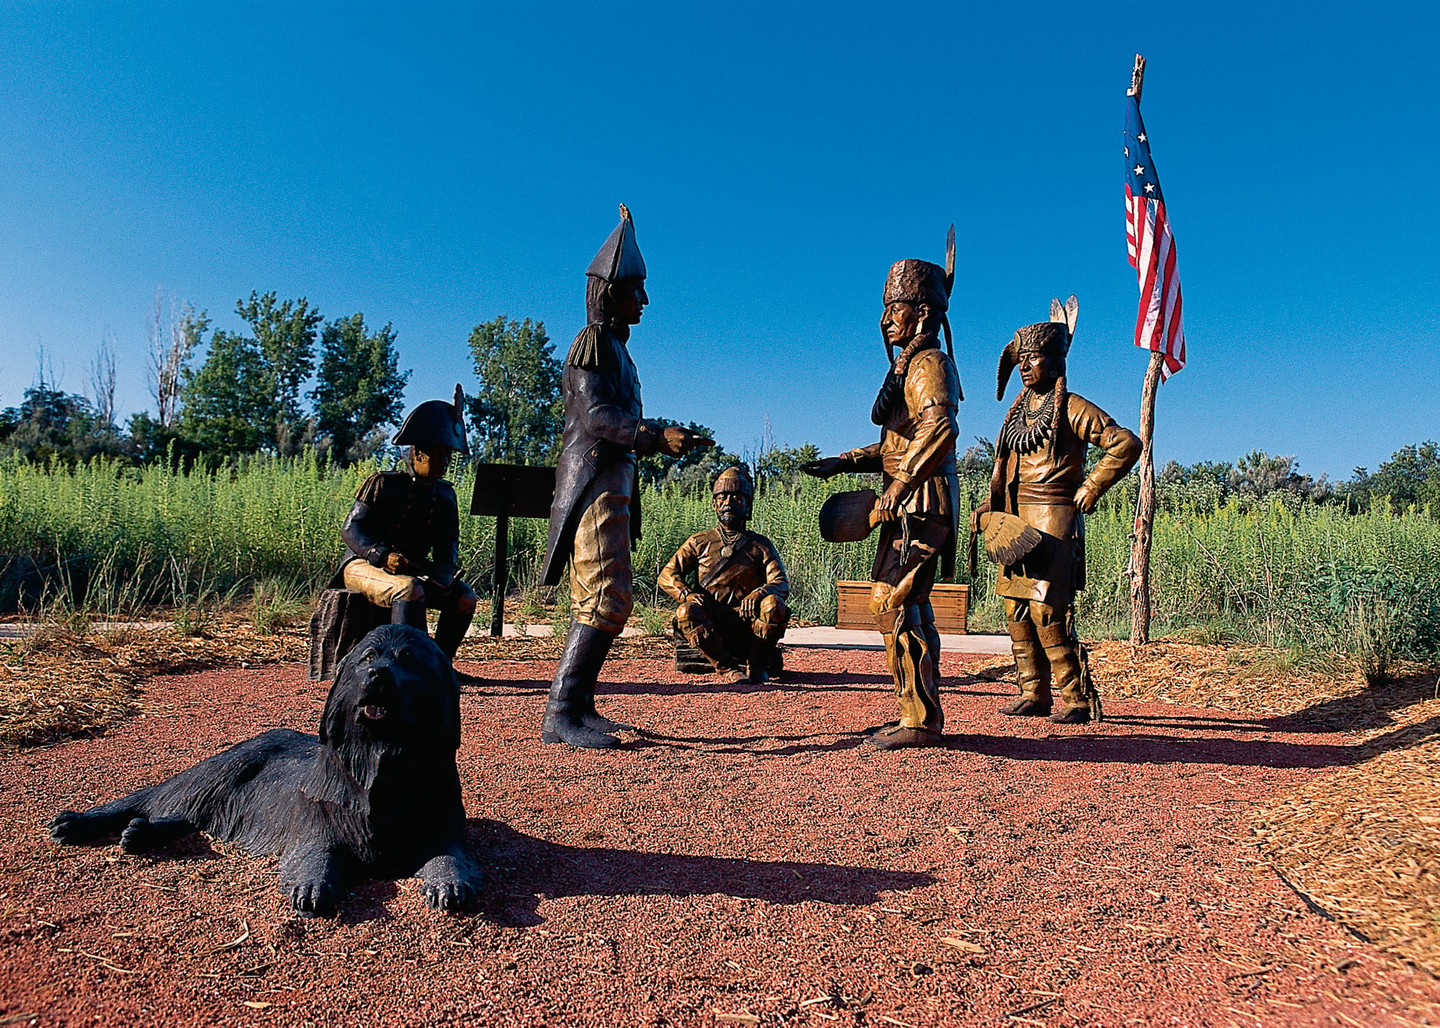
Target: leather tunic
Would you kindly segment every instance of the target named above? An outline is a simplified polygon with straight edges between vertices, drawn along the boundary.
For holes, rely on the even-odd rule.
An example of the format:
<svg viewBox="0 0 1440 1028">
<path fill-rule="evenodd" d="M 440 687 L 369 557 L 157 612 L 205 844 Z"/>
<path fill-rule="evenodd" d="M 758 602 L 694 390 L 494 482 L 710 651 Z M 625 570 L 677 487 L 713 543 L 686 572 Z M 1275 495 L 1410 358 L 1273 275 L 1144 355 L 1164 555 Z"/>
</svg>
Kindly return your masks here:
<svg viewBox="0 0 1440 1028">
<path fill-rule="evenodd" d="M 730 557 L 722 555 L 723 541 L 719 529 L 711 529 L 691 535 L 663 568 L 658 579 L 658 586 L 679 602 L 693 589 L 684 581 L 687 574 L 694 571 L 699 587 L 720 603 L 734 609 L 753 592 L 764 587 L 763 596 L 773 595 L 783 600 L 788 596 L 789 584 L 785 569 L 774 544 L 762 534 L 746 531 Z"/>
<path fill-rule="evenodd" d="M 860 472 L 882 472 L 885 488 L 898 479 L 907 486 L 900 508 L 907 513 L 943 517 L 949 521 L 952 535 L 957 531 L 958 493 L 955 452 L 958 430 L 957 417 L 961 394 L 958 374 L 952 358 L 936 343 L 916 351 L 910 358 L 904 374 L 903 401 L 895 403 L 885 422 L 879 442 L 844 454 Z"/>
<path fill-rule="evenodd" d="M 997 580 L 996 594 L 1007 598 L 1042 601 L 1056 607 L 1070 603 L 1076 590 L 1084 589 L 1083 519 L 1072 498 L 1083 483 L 1098 498 L 1124 477 L 1140 456 L 1140 440 L 1095 404 L 1074 393 L 1066 393 L 1064 417 L 1057 419 L 1057 431 L 1036 450 L 1025 455 L 1010 449 L 1003 454 L 1002 483 L 999 507 L 992 495 L 991 507 L 1017 516 L 1043 533 L 1042 544 L 1015 565 L 1001 565 Z M 1085 473 L 1086 453 L 1091 444 L 1106 451 L 1088 477 Z"/>
</svg>

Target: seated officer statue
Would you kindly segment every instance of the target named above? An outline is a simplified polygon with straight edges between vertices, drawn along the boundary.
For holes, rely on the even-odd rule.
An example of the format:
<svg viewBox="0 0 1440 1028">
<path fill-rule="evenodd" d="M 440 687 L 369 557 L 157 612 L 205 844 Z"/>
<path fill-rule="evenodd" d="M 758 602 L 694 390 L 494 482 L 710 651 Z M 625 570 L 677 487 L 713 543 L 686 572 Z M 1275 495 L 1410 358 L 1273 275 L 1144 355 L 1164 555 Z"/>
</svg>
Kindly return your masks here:
<svg viewBox="0 0 1440 1028">
<path fill-rule="evenodd" d="M 778 670 L 778 645 L 791 615 L 784 601 L 790 591 L 786 572 L 774 544 L 765 536 L 746 530 L 753 503 L 753 485 L 742 469 L 728 468 L 715 479 L 712 497 L 719 527 L 692 535 L 680 548 L 660 573 L 658 585 L 679 602 L 675 623 L 687 642 L 705 655 L 715 669 L 738 681 L 764 682 L 769 673 Z M 693 571 L 699 587 L 691 588 L 684 578 Z"/>
<path fill-rule="evenodd" d="M 351 553 L 332 584 L 359 593 L 376 606 L 389 608 L 391 622 L 427 629 L 426 608 L 440 610 L 434 640 L 452 661 L 474 615 L 477 594 L 458 577 L 458 508 L 454 488 L 444 477 L 454 451 L 469 454 L 462 414 L 464 394 L 457 384 L 454 404 L 435 399 L 420 404 L 408 415 L 393 443 L 410 446 L 406 469 L 373 474 L 362 484 L 341 533 Z"/>
</svg>

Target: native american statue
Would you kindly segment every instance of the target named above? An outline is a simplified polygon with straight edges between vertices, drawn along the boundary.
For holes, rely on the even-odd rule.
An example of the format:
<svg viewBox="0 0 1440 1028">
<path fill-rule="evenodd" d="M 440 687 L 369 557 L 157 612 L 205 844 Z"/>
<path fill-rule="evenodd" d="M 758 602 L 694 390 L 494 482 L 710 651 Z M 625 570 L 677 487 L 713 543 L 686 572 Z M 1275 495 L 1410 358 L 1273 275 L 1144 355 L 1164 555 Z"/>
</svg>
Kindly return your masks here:
<svg viewBox="0 0 1440 1028">
<path fill-rule="evenodd" d="M 975 570 L 974 532 L 983 531 L 987 554 L 1000 565 L 995 590 L 1004 600 L 1021 697 L 1003 711 L 1016 716 L 1047 716 L 1057 724 L 1084 723 L 1100 717 L 1099 697 L 1091 681 L 1086 652 L 1075 630 L 1074 595 L 1085 586 L 1083 515 L 1137 462 L 1142 448 L 1137 437 L 1095 404 L 1068 390 L 1065 365 L 1079 311 L 1073 295 L 1065 304 L 1052 300 L 1051 321 L 1021 327 L 1000 354 L 996 400 L 1002 400 L 1012 371 L 1018 366 L 1023 387 L 1006 416 L 996 444 L 990 496 L 971 517 L 971 566 Z M 1088 445 L 1098 446 L 1105 453 L 1087 477 L 1085 469 Z M 1052 695 L 1058 691 L 1058 710 Z"/>
<path fill-rule="evenodd" d="M 565 420 L 541 583 L 556 586 L 569 561 L 572 622 L 550 692 L 541 732 L 542 741 L 595 749 L 620 745 L 613 733 L 631 728 L 596 713 L 595 692 L 598 673 L 615 637 L 621 632 L 633 607 L 631 549 L 641 536 L 636 457 L 656 452 L 677 456 L 714 441 L 680 426 L 663 426 L 643 418 L 639 377 L 627 347 L 632 327 L 640 321 L 649 298 L 645 288 L 646 267 L 638 247 L 631 213 L 621 204 L 620 221 L 587 269 L 586 325 L 577 336 L 566 359 L 562 380 Z"/>
<path fill-rule="evenodd" d="M 463 419 L 464 393 L 457 384 L 453 402 L 433 400 L 423 402 L 410 412 L 393 441 L 397 445 L 409 447 L 404 470 L 374 473 L 361 486 L 340 533 L 350 553 L 330 585 L 360 593 L 374 605 L 389 609 L 391 622 L 427 630 L 426 608 L 439 609 L 434 641 L 452 662 L 474 616 L 477 594 L 458 577 L 458 508 L 454 487 L 444 478 L 454 453 L 469 454 Z"/>
<path fill-rule="evenodd" d="M 940 640 L 929 598 L 941 557 L 952 572 L 958 502 L 955 451 L 958 407 L 963 397 L 951 349 L 947 310 L 954 277 L 954 231 L 951 227 L 945 268 L 923 260 L 902 260 L 891 267 L 884 289 L 881 328 L 891 363 L 872 409 L 872 421 L 882 429 L 880 442 L 802 466 L 802 470 L 826 479 L 843 471 L 882 473 L 884 489 L 870 517 L 882 527 L 873 568 L 870 608 L 883 635 L 901 712 L 899 724 L 875 732 L 866 742 L 883 749 L 941 745 L 944 722 L 938 671 Z M 947 347 L 939 345 L 942 329 Z"/>
<path fill-rule="evenodd" d="M 691 535 L 664 567 L 657 582 L 677 602 L 676 627 L 687 642 L 704 654 L 715 670 L 735 681 L 765 682 L 776 665 L 777 647 L 791 615 L 785 603 L 790 584 L 777 549 L 767 537 L 746 529 L 752 512 L 754 488 L 749 476 L 739 468 L 728 468 L 718 475 L 713 485 L 712 500 L 718 527 Z M 687 576 L 694 574 L 696 585 L 689 585 Z"/>
</svg>

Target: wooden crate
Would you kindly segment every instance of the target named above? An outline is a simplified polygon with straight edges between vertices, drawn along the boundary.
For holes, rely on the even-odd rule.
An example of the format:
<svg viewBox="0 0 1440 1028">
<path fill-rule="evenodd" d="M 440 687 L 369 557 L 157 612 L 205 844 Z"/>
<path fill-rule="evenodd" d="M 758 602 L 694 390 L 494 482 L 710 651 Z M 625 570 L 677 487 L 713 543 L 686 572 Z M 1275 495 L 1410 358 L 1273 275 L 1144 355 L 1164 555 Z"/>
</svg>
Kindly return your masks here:
<svg viewBox="0 0 1440 1028">
<path fill-rule="evenodd" d="M 936 627 L 943 634 L 964 634 L 968 632 L 968 611 L 970 586 L 957 584 L 935 584 L 932 589 L 930 600 L 934 611 Z M 869 607 L 872 585 L 869 581 L 837 581 L 838 605 L 836 627 L 842 629 L 876 630 L 876 624 Z"/>
</svg>

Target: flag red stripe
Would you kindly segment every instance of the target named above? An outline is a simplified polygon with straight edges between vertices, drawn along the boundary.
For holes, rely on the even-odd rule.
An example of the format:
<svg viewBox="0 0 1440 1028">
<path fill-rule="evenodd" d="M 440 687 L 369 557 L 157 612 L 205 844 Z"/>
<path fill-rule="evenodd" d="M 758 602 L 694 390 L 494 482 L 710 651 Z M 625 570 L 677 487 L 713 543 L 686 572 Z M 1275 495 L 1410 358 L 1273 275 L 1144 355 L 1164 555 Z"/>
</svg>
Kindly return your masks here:
<svg viewBox="0 0 1440 1028">
<path fill-rule="evenodd" d="M 1183 308 L 1174 244 L 1163 203 L 1131 195 L 1127 184 L 1127 248 L 1132 266 L 1136 267 L 1141 299 L 1137 315 L 1135 345 L 1164 354 L 1162 378 L 1183 367 L 1186 357 L 1182 312 Z"/>
</svg>

